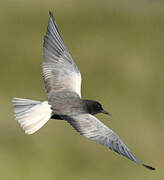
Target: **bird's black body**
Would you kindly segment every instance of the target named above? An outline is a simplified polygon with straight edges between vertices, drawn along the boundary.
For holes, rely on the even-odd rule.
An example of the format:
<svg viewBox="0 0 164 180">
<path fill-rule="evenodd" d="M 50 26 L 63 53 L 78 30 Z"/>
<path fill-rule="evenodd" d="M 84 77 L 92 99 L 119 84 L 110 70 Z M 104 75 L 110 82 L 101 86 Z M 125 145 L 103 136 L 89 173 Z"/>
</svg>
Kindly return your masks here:
<svg viewBox="0 0 164 180">
<path fill-rule="evenodd" d="M 106 114 L 107 114 L 106 110 L 105 112 L 102 106 L 99 102 L 92 100 L 84 100 L 80 99 L 78 100 L 82 103 L 79 103 L 77 108 L 76 111 L 76 113 L 79 108 L 81 113 L 82 112 L 88 113 L 94 115 L 99 113 L 103 113 L 106 112 Z M 61 118 L 62 114 L 54 114 L 50 117 L 53 119 L 62 120 L 64 119 Z M 66 105 L 69 106 L 70 106 L 70 104 Z M 79 104 L 81 104 L 80 108 L 79 105 Z M 64 109 L 63 107 L 63 111 L 64 113 Z"/>
</svg>

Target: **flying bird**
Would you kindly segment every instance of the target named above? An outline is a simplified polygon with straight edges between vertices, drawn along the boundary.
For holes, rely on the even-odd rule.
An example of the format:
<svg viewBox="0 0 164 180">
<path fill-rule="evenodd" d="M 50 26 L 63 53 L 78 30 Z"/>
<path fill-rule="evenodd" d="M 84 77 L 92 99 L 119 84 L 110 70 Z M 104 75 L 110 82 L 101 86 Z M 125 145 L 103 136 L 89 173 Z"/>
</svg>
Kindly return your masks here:
<svg viewBox="0 0 164 180">
<path fill-rule="evenodd" d="M 44 60 L 42 63 L 42 70 L 45 87 L 47 94 L 47 98 L 44 102 L 26 99 L 18 98 L 13 98 L 12 102 L 13 104 L 15 114 L 15 118 L 27 134 L 32 134 L 39 130 L 49 119 L 65 120 L 78 132 L 85 137 L 105 146 L 119 154 L 124 156 L 138 164 L 142 165 L 150 170 L 154 170 L 156 168 L 146 165 L 136 158 L 116 133 L 111 130 L 107 126 L 97 119 L 94 115 L 98 113 L 103 113 L 109 115 L 111 114 L 104 110 L 102 106 L 99 102 L 92 100 L 82 99 L 81 94 L 81 74 L 78 68 L 70 54 L 67 49 L 61 36 L 54 18 L 53 14 L 49 11 L 49 15 L 50 15 L 46 33 L 44 37 Z"/>
</svg>

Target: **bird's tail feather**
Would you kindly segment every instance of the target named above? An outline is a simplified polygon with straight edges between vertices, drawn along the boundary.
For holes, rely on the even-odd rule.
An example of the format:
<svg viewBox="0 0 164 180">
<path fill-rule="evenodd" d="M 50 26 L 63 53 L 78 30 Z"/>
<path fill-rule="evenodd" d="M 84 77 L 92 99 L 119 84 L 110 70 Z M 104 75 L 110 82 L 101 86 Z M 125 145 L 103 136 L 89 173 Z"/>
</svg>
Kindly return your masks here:
<svg viewBox="0 0 164 180">
<path fill-rule="evenodd" d="M 13 104 L 15 114 L 15 118 L 23 129 L 25 130 L 25 133 L 30 134 L 32 134 L 39 130 L 51 117 L 51 113 L 52 113 L 51 107 L 48 103 L 47 101 L 42 102 L 38 101 L 31 100 L 19 98 L 13 98 L 12 102 Z"/>
</svg>

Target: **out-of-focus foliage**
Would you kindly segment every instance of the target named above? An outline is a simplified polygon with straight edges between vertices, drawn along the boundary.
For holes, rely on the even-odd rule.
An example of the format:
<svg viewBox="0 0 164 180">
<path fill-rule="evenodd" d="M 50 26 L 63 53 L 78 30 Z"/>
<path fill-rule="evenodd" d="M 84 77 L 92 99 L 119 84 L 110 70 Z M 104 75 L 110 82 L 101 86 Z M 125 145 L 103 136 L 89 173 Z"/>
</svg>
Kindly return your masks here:
<svg viewBox="0 0 164 180">
<path fill-rule="evenodd" d="M 164 180 L 164 131 L 164 2 L 161 0 L 137 0 L 131 1 L 99 0 L 82 1 L 72 0 L 68 1 L 64 0 L 53 1 L 49 0 L 45 1 L 41 0 L 1 0 L 0 5 L 0 81 L 1 85 L 0 92 L 0 107 L 1 111 L 0 120 L 0 179 L 9 180 L 46 180 L 44 179 L 52 180 L 56 179 L 63 180 L 104 180 L 108 179 L 117 180 L 136 180 L 140 179 L 157 180 Z M 14 119 L 11 101 L 12 97 L 21 97 L 39 100 L 44 100 L 46 96 L 41 75 L 42 48 L 43 40 L 49 16 L 48 13 L 49 9 L 53 12 L 62 35 L 67 47 L 71 53 L 81 71 L 83 79 L 82 90 L 82 94 L 84 98 L 95 99 L 101 102 L 105 109 L 109 110 L 112 114 L 111 118 L 104 115 L 96 116 L 120 135 L 120 136 L 139 159 L 157 168 L 154 172 L 147 170 L 112 152 L 104 147 L 84 138 L 74 131 L 67 122 L 51 120 L 37 133 L 31 136 L 25 135 L 22 130 Z"/>
</svg>

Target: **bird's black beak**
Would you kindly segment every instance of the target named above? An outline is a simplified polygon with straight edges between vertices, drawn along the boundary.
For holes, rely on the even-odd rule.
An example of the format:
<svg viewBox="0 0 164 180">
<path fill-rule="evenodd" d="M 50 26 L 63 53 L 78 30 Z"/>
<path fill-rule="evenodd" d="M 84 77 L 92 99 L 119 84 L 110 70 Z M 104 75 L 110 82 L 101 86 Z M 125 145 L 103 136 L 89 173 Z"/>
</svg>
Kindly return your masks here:
<svg viewBox="0 0 164 180">
<path fill-rule="evenodd" d="M 111 116 L 111 113 L 105 110 L 102 110 L 101 113 L 106 114 L 110 116 Z"/>
</svg>

